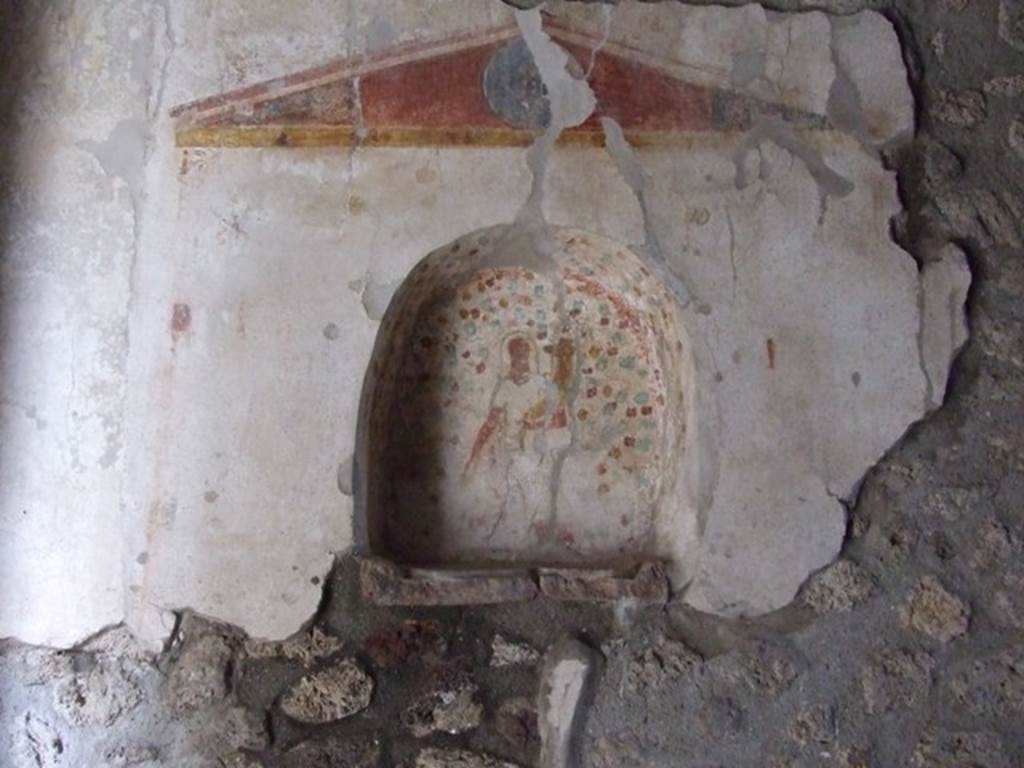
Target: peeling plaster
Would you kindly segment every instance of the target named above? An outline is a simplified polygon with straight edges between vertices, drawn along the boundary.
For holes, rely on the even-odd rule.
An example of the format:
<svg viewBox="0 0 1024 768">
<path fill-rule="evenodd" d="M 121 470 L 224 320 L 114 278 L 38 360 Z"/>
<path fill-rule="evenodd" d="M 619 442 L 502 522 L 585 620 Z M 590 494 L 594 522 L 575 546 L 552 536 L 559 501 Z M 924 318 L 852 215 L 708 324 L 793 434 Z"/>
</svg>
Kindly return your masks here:
<svg viewBox="0 0 1024 768">
<path fill-rule="evenodd" d="M 528 150 L 492 149 L 474 155 L 420 148 L 384 153 L 366 148 L 361 84 L 356 80 L 357 139 L 346 156 L 207 152 L 193 174 L 182 175 L 166 105 L 235 81 L 249 83 L 317 60 L 443 30 L 492 26 L 510 15 L 462 2 L 441 17 L 381 7 L 337 17 L 282 43 L 278 17 L 255 14 L 231 30 L 233 10 L 207 9 L 208 30 L 180 24 L 193 7 L 160 0 L 146 30 L 122 52 L 102 27 L 124 19 L 77 18 L 53 35 L 51 68 L 78 73 L 64 96 L 47 95 L 39 111 L 57 119 L 69 138 L 65 147 L 42 129 L 33 137 L 20 201 L 44 201 L 11 236 L 18 249 L 11 261 L 35 281 L 58 265 L 77 271 L 54 289 L 20 295 L 8 313 L 22 322 L 31 307 L 60 307 L 44 335 L 22 344 L 61 378 L 51 399 L 28 396 L 39 373 L 22 368 L 3 425 L 39 461 L 9 508 L 109 510 L 124 546 L 121 582 L 72 544 L 111 528 L 100 512 L 55 529 L 17 527 L 18 537 L 43 530 L 44 549 L 29 538 L 8 539 L 19 557 L 40 565 L 12 615 L 0 615 L 0 632 L 61 645 L 126 614 L 133 629 L 158 644 L 175 624 L 168 607 L 187 605 L 269 635 L 287 634 L 307 618 L 320 598 L 308 581 L 327 572 L 331 551 L 347 546 L 351 483 L 346 482 L 355 418 L 353 403 L 377 325 L 401 279 L 422 255 L 466 232 L 515 218 L 514 234 L 496 252 L 494 264 L 525 254 L 545 266 L 548 218 L 593 215 L 596 201 L 544 198 L 555 167 L 565 189 L 582 189 L 591 163 L 612 161 L 643 219 L 640 253 L 681 300 L 702 379 L 691 399 L 694 415 L 685 478 L 705 541 L 674 580 L 695 606 L 725 613 L 759 612 L 783 604 L 799 585 L 792 562 L 818 567 L 842 541 L 842 508 L 864 472 L 912 422 L 941 401 L 951 357 L 964 341 L 962 306 L 970 271 L 953 255 L 910 276 L 908 258 L 888 237 L 889 218 L 899 210 L 893 180 L 879 168 L 876 148 L 913 132 L 913 106 L 904 78 L 879 78 L 874 71 L 904 72 L 896 33 L 882 16 L 767 15 L 758 5 L 738 9 L 638 4 L 570 9 L 594 28 L 588 76 L 599 52 L 636 42 L 676 57 L 687 76 L 712 88 L 739 87 L 782 115 L 760 118 L 741 146 L 698 142 L 685 152 L 648 153 L 630 146 L 615 120 L 602 120 L 607 154 L 569 151 L 555 144 L 560 133 L 587 120 L 597 105 L 587 81 L 573 77 L 567 53 L 543 31 L 538 9 L 514 15 L 550 96 L 552 121 Z M 66 550 L 75 573 L 95 572 L 94 594 L 125 593 L 110 605 L 85 605 L 59 629 L 43 613 L 66 584 L 46 558 Z M 829 115 L 861 144 L 835 135 L 816 142 L 786 122 L 797 108 Z M 251 200 L 245 232 L 212 219 L 230 197 Z M 168 335 L 169 309 L 183 300 L 196 312 L 186 339 Z M 879 320 L 871 334 L 880 348 L 867 355 L 856 332 L 861 301 Z M 346 199 L 391 184 L 364 218 L 347 209 Z M 249 516 L 242 522 L 204 496 L 209 480 Z M 255 551 L 263 568 L 243 585 L 220 583 L 214 574 L 243 572 Z M 805 382 L 826 379 L 840 406 L 833 410 Z M 401 168 L 428 169 L 437 183 L 407 184 Z M 816 456 L 805 476 L 778 457 Z M 855 350 L 837 366 L 821 339 Z M 632 243 L 620 221 L 601 221 L 609 237 Z M 761 549 L 745 550 L 730 533 L 744 527 Z M 275 506 L 284 499 L 303 508 L 285 520 Z M 104 292 L 114 271 L 131 290 Z M 835 441 L 807 426 L 834 422 Z M 88 30 L 86 43 L 62 39 L 79 27 Z M 770 512 L 785 509 L 793 516 L 773 527 Z M 755 484 L 768 489 L 756 502 L 743 493 Z M 799 322 L 787 322 L 784 307 L 801 307 Z M 14 560 L 3 555 L 0 573 L 7 582 Z M 51 481 L 65 475 L 76 480 L 67 490 Z M 120 544 L 116 537 L 103 546 L 106 560 Z M 61 448 L 37 449 L 42 434 Z M 193 559 L 185 569 L 174 556 L 183 550 Z M 666 530 L 665 541 L 692 531 Z"/>
</svg>

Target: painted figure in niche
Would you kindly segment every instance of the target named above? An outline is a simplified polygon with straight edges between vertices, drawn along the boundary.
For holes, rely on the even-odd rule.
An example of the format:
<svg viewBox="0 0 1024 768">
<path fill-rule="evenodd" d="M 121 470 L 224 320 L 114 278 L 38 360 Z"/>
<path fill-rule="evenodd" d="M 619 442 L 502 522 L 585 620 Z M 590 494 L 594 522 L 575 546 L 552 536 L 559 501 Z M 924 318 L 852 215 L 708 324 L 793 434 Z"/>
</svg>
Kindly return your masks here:
<svg viewBox="0 0 1024 768">
<path fill-rule="evenodd" d="M 552 503 L 551 484 L 558 456 L 571 446 L 572 438 L 569 412 L 568 387 L 573 375 L 573 343 L 565 337 L 553 346 L 546 346 L 543 353 L 551 356 L 552 377 L 541 372 L 541 352 L 533 339 L 521 334 L 513 334 L 504 340 L 502 346 L 502 373 L 494 387 L 487 416 L 477 431 L 464 471 L 464 476 L 471 474 L 486 461 L 487 470 L 505 478 L 505 507 L 516 506 L 534 517 L 549 510 Z"/>
</svg>

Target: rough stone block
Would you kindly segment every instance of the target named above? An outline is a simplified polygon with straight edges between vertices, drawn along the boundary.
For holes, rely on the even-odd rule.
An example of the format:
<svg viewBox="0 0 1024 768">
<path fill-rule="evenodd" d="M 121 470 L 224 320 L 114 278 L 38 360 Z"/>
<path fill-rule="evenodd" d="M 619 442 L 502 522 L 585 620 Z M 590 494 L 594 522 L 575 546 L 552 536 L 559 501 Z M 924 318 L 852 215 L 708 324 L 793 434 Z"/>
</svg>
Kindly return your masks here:
<svg viewBox="0 0 1024 768">
<path fill-rule="evenodd" d="M 869 598 L 875 589 L 874 579 L 862 567 L 852 561 L 841 560 L 815 576 L 809 581 L 802 593 L 802 602 L 818 614 L 849 611 Z"/>
<path fill-rule="evenodd" d="M 496 634 L 492 641 L 491 667 L 502 667 L 518 665 L 527 665 L 536 663 L 541 656 L 536 649 L 527 644 L 513 641 L 500 634 Z"/>
<path fill-rule="evenodd" d="M 968 630 L 971 610 L 968 605 L 955 595 L 946 590 L 935 577 L 927 576 L 920 580 L 913 590 L 908 601 L 900 610 L 900 618 L 906 628 L 919 632 L 944 643 L 965 635 Z"/>
<path fill-rule="evenodd" d="M 406 728 L 416 737 L 424 737 L 436 732 L 455 734 L 463 733 L 474 729 L 480 724 L 483 714 L 483 707 L 476 699 L 479 690 L 477 685 L 464 676 L 456 675 L 419 697 L 403 713 L 402 721 Z"/>
<path fill-rule="evenodd" d="M 369 706 L 374 686 L 373 680 L 355 661 L 346 659 L 332 666 L 302 678 L 282 699 L 281 705 L 284 713 L 296 720 L 308 723 L 324 723 L 340 720 L 358 713 Z"/>
</svg>

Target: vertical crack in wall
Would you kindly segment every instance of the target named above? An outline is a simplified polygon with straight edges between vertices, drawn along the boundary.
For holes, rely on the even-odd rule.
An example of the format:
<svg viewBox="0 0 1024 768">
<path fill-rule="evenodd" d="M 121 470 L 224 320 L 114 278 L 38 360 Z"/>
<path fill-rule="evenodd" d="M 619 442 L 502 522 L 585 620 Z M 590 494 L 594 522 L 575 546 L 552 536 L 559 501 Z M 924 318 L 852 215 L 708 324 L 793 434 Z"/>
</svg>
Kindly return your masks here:
<svg viewBox="0 0 1024 768">
<path fill-rule="evenodd" d="M 542 210 L 544 183 L 548 159 L 556 141 L 564 130 L 582 124 L 593 112 L 596 106 L 596 98 L 587 81 L 574 78 L 569 71 L 570 55 L 544 32 L 539 8 L 528 11 L 516 11 L 516 21 L 544 85 L 549 106 L 550 120 L 544 131 L 527 151 L 527 164 L 533 176 L 531 192 L 517 218 L 517 223 L 534 224 L 543 222 Z"/>
<path fill-rule="evenodd" d="M 654 227 L 646 190 L 646 174 L 633 148 L 626 139 L 623 130 L 617 121 L 609 117 L 601 117 L 601 124 L 605 138 L 605 145 L 626 185 L 630 188 L 638 201 L 643 221 L 645 241 L 642 247 L 648 264 L 659 278 L 674 294 L 682 307 L 687 307 L 693 299 L 693 295 L 685 279 L 669 268 Z"/>
<path fill-rule="evenodd" d="M 837 48 L 836 31 L 838 20 L 830 16 L 830 50 L 835 76 L 830 90 L 826 108 L 826 115 L 835 128 L 858 138 L 865 151 L 876 154 L 867 139 L 868 134 L 862 99 L 857 85 L 844 64 Z"/>
<path fill-rule="evenodd" d="M 154 8 L 159 8 L 161 18 L 153 18 L 151 30 L 152 38 L 145 67 L 140 67 L 149 83 L 151 77 L 157 80 L 156 86 L 148 89 L 143 119 L 130 120 L 118 125 L 107 140 L 93 151 L 107 172 L 120 172 L 128 185 L 132 200 L 133 214 L 133 238 L 128 269 L 128 291 L 125 313 L 124 343 L 127 361 L 132 357 L 132 318 L 136 316 L 136 305 L 144 291 L 140 284 L 140 255 L 144 236 L 145 208 L 151 186 L 149 176 L 150 162 L 158 149 L 156 129 L 167 118 L 164 107 L 171 67 L 179 46 L 179 40 L 174 24 L 171 0 L 154 0 Z M 147 613 L 147 608 L 163 611 L 163 607 L 145 599 L 149 571 L 144 562 L 138 562 L 136 552 L 150 552 L 152 537 L 150 515 L 143 515 L 147 521 L 142 531 L 133 531 L 129 526 L 139 519 L 140 510 L 131 507 L 123 483 L 118 495 L 123 525 L 124 548 L 121 558 L 123 616 L 128 623 L 132 617 Z M 129 417 L 127 387 L 122 399 L 124 419 Z M 157 41 L 162 37 L 162 56 L 157 60 Z M 104 161 L 104 154 L 110 157 L 110 169 Z M 126 153 L 126 145 L 134 150 Z M 126 362 L 126 383 L 129 374 Z"/>
<path fill-rule="evenodd" d="M 598 41 L 591 49 L 588 65 L 584 77 L 589 82 L 599 54 L 607 44 L 610 38 L 613 12 L 616 6 L 603 4 L 601 5 L 602 23 L 602 33 L 601 37 Z"/>
<path fill-rule="evenodd" d="M 925 384 L 925 390 L 923 394 L 923 409 L 925 414 L 938 406 L 934 403 L 936 386 L 928 369 L 925 350 L 926 316 L 926 289 L 923 276 L 919 270 L 917 278 L 917 297 L 918 325 L 915 335 L 915 340 L 919 365 Z"/>
<path fill-rule="evenodd" d="M 543 22 L 539 8 L 516 12 L 516 21 L 545 88 L 550 117 L 549 123 L 527 150 L 526 162 L 532 176 L 530 193 L 517 214 L 513 225 L 481 266 L 496 267 L 513 264 L 534 269 L 550 279 L 555 291 L 553 330 L 557 342 L 572 328 L 566 309 L 566 289 L 559 270 L 554 239 L 543 212 L 544 188 L 549 158 L 561 133 L 586 121 L 596 108 L 596 98 L 588 82 L 572 76 L 569 71 L 570 55 L 550 38 L 543 28 Z M 551 459 L 548 512 L 548 535 L 553 536 L 556 528 L 558 497 L 564 463 L 578 441 L 576 431 L 571 429 L 569 444 L 551 451 L 547 449 L 546 429 L 536 435 L 538 452 Z M 572 386 L 563 393 L 553 384 L 545 395 L 545 423 L 550 423 L 563 399 L 569 409 L 578 383 L 574 380 Z M 573 338 L 574 349 L 579 346 L 578 339 Z"/>
<path fill-rule="evenodd" d="M 603 117 L 601 121 L 607 151 L 615 162 L 621 176 L 638 201 L 644 225 L 645 241 L 641 248 L 641 256 L 652 271 L 672 293 L 683 310 L 695 304 L 698 315 L 710 315 L 710 307 L 696 299 L 682 265 L 669 266 L 654 225 L 647 186 L 647 176 L 636 152 L 626 139 L 621 126 L 613 118 Z M 702 404 L 699 408 L 694 404 L 694 413 L 700 411 L 713 414 L 713 423 L 693 430 L 683 472 L 693 495 L 692 502 L 697 512 L 698 528 L 702 533 L 706 525 L 708 512 L 713 504 L 719 478 L 719 457 L 716 436 L 722 417 L 717 399 L 707 388 L 697 387 L 695 395 Z M 711 370 L 719 371 L 713 348 L 704 333 L 691 333 L 692 352 L 700 369 L 699 359 L 704 355 Z M 698 352 L 697 344 L 704 350 Z"/>
<path fill-rule="evenodd" d="M 162 111 L 170 65 L 178 46 L 177 36 L 173 25 L 170 4 L 170 0 L 157 0 L 158 6 L 162 9 L 163 17 L 165 52 L 160 68 L 159 83 L 157 87 L 155 99 L 150 114 L 150 119 L 157 119 Z"/>
</svg>

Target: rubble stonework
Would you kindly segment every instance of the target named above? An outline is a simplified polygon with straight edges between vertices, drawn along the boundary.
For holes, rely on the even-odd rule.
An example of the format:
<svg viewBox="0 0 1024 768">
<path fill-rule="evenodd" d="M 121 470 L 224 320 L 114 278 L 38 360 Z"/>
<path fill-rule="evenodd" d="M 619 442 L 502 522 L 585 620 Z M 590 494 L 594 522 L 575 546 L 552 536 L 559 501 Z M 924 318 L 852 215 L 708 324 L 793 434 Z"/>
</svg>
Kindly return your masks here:
<svg viewBox="0 0 1024 768">
<path fill-rule="evenodd" d="M 408 132 L 381 133 L 387 114 L 364 115 L 362 145 L 302 148 L 305 96 L 263 112 L 257 100 L 221 127 L 245 134 L 232 120 L 289 119 L 289 133 L 260 133 L 264 146 L 175 148 L 171 106 L 337 61 L 375 57 L 464 23 L 499 31 L 509 18 L 500 2 L 366 3 L 343 11 L 315 0 L 277 6 L 196 1 L 26 2 L 0 7 L 0 190 L 3 308 L 3 497 L 0 512 L 0 765 L 16 768 L 257 768 L 538 766 L 543 732 L 543 657 L 568 636 L 592 650 L 595 666 L 574 715 L 580 768 L 674 768 L 688 765 L 1011 768 L 1024 762 L 1023 438 L 1024 274 L 1021 12 L 1014 0 L 778 0 L 772 3 L 546 3 L 581 29 L 567 73 L 580 79 L 617 47 L 699 52 L 697 97 L 711 125 L 735 125 L 745 152 L 697 152 L 703 129 L 577 126 L 547 155 L 541 207 L 551 223 L 606 234 L 664 260 L 664 279 L 695 287 L 686 310 L 701 329 L 701 369 L 720 396 L 688 424 L 687 447 L 702 450 L 702 426 L 759 455 L 803 462 L 808 474 L 780 489 L 776 471 L 714 451 L 713 474 L 681 472 L 699 504 L 713 503 L 733 517 L 697 515 L 689 544 L 703 538 L 702 569 L 669 569 L 673 593 L 648 604 L 616 583 L 598 584 L 601 599 L 554 601 L 555 592 L 593 597 L 595 585 L 570 569 L 546 595 L 536 577 L 443 585 L 387 563 L 366 578 L 381 599 L 364 601 L 347 522 L 359 494 L 355 394 L 391 296 L 424 253 L 469 231 L 463 219 L 489 194 L 479 227 L 515 220 L 541 163 L 520 144 L 481 151 L 411 145 Z M 885 336 L 884 301 L 865 313 L 861 294 L 877 263 L 902 266 L 907 349 Z M 762 312 L 758 296 L 792 289 L 768 308 L 797 307 L 826 326 L 870 328 L 854 354 Z M 827 227 L 815 260 L 795 266 L 789 234 Z M 737 417 L 773 420 L 810 438 L 783 441 L 737 427 Z M 670 139 L 691 148 L 671 175 L 648 172 Z M 870 171 L 872 231 L 847 210 Z M 832 527 L 788 551 L 825 508 Z M 573 567 L 573 542 L 556 530 L 546 540 Z M 408 722 L 446 725 L 415 736 L 403 715 L 438 690 Z M 783 248 L 753 263 L 743 257 L 754 241 Z M 839 457 L 826 449 L 841 431 L 858 436 Z M 864 251 L 866 264 L 850 272 L 838 254 Z M 545 84 L 509 79 L 525 100 Z M 897 369 L 915 382 L 908 390 L 890 381 Z M 779 409 L 783 390 L 802 405 Z M 863 471 L 844 475 L 854 453 Z"/>
</svg>

